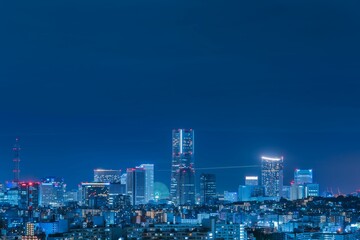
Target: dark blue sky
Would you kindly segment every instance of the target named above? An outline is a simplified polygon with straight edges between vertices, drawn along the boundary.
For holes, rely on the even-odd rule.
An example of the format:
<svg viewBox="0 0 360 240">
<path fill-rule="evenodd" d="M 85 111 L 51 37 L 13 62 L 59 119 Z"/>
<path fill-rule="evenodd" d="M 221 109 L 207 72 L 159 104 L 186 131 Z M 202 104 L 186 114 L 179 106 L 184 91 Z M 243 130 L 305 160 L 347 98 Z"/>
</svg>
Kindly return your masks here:
<svg viewBox="0 0 360 240">
<path fill-rule="evenodd" d="M 259 164 L 261 154 L 285 155 L 285 183 L 291 181 L 294 168 L 314 168 L 316 182 L 320 183 L 322 189 L 331 188 L 348 193 L 359 188 L 360 134 L 360 28 L 359 1 L 275 0 L 268 1 L 218 0 L 163 0 L 41 1 L 0 1 L 0 180 L 11 179 L 12 157 L 11 149 L 15 136 L 20 136 L 23 148 L 21 167 L 23 179 L 38 178 L 48 175 L 64 176 L 71 187 L 81 181 L 91 180 L 93 167 L 124 168 L 147 162 L 156 164 L 156 169 L 169 169 L 171 154 L 171 128 L 194 128 L 196 136 L 196 166 L 203 167 Z M 255 174 L 257 169 L 210 170 L 218 175 L 219 190 L 235 190 L 243 181 L 243 174 Z M 169 173 L 157 172 L 156 179 L 169 185 Z"/>
</svg>

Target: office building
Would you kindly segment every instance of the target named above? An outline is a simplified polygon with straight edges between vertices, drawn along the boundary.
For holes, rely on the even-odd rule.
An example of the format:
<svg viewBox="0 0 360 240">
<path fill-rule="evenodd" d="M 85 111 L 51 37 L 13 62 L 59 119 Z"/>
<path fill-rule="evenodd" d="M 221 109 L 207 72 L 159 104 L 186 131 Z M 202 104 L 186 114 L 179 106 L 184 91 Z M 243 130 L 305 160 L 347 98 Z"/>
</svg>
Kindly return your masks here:
<svg viewBox="0 0 360 240">
<path fill-rule="evenodd" d="M 306 199 L 308 197 L 315 197 L 319 196 L 319 184 L 313 183 L 309 183 L 305 185 L 305 195 Z"/>
<path fill-rule="evenodd" d="M 259 185 L 240 185 L 238 191 L 238 200 L 241 201 L 254 201 L 258 200 L 259 197 L 263 197 L 264 195 L 264 187 Z"/>
<path fill-rule="evenodd" d="M 172 160 L 171 173 L 170 194 L 170 198 L 174 203 L 178 203 L 180 200 L 180 198 L 185 199 L 189 199 L 193 196 L 188 196 L 184 197 L 177 191 L 182 188 L 186 184 L 184 182 L 180 184 L 182 186 L 178 186 L 180 179 L 184 180 L 186 179 L 194 182 L 189 183 L 189 187 L 194 186 L 194 189 L 185 192 L 195 192 L 195 176 L 180 176 L 180 173 L 184 173 L 181 169 L 185 169 L 186 175 L 190 174 L 195 173 L 193 168 L 194 160 L 194 131 L 191 129 L 174 129 L 172 132 Z M 190 202 L 195 202 L 195 194 L 194 196 L 194 200 L 191 199 Z"/>
<path fill-rule="evenodd" d="M 258 185 L 258 176 L 245 176 L 245 185 L 250 186 Z"/>
<path fill-rule="evenodd" d="M 18 205 L 20 209 L 26 209 L 31 210 L 39 206 L 39 189 L 40 183 L 38 182 L 19 182 L 18 185 L 19 200 Z"/>
<path fill-rule="evenodd" d="M 251 197 L 253 189 L 253 186 L 251 185 L 240 185 L 238 191 L 238 200 L 241 201 L 250 201 L 252 200 Z"/>
<path fill-rule="evenodd" d="M 303 184 L 298 185 L 298 184 L 293 183 L 290 187 L 290 200 L 294 200 L 301 199 L 305 198 L 305 185 Z"/>
<path fill-rule="evenodd" d="M 143 168 L 145 171 L 145 201 L 146 203 L 150 201 L 154 200 L 154 164 L 142 164 L 138 167 L 141 168 Z"/>
<path fill-rule="evenodd" d="M 298 185 L 303 184 L 313 183 L 313 173 L 312 169 L 295 169 L 294 174 L 294 183 Z"/>
<path fill-rule="evenodd" d="M 195 204 L 195 173 L 193 168 L 189 167 L 181 167 L 178 173 L 178 187 L 177 192 L 178 196 L 177 199 L 177 203 L 181 205 L 191 205 Z"/>
<path fill-rule="evenodd" d="M 261 159 L 261 176 L 262 186 L 264 186 L 265 192 L 265 196 L 270 197 L 281 197 L 282 193 L 283 185 L 283 157 L 270 157 L 262 156 Z"/>
<path fill-rule="evenodd" d="M 282 195 L 283 198 L 290 200 L 291 194 L 291 186 L 283 186 Z"/>
<path fill-rule="evenodd" d="M 111 183 L 120 183 L 121 181 L 121 170 L 103 169 L 94 169 L 94 182 Z"/>
<path fill-rule="evenodd" d="M 216 189 L 216 175 L 214 174 L 201 174 L 200 179 L 200 203 L 203 204 L 208 204 L 212 202 L 213 202 L 216 197 L 217 194 Z"/>
<path fill-rule="evenodd" d="M 143 168 L 128 168 L 127 171 L 127 180 L 126 189 L 127 193 L 130 197 L 131 204 L 134 205 L 145 204 L 145 169 Z"/>
<path fill-rule="evenodd" d="M 57 207 L 62 205 L 64 202 L 64 195 L 66 191 L 66 185 L 63 178 L 53 177 L 47 177 L 42 179 L 41 178 L 40 189 L 40 195 L 39 204 L 42 206 L 53 206 Z"/>
<path fill-rule="evenodd" d="M 103 206 L 107 204 L 107 201 L 109 193 L 110 183 L 105 183 L 92 182 L 88 183 L 81 183 L 81 187 L 82 203 L 87 206 L 95 208 Z"/>
<path fill-rule="evenodd" d="M 300 184 L 299 185 L 294 183 L 294 184 L 291 185 L 291 191 L 290 200 L 302 199 L 310 197 L 314 197 L 319 196 L 319 184 L 314 183 Z"/>
<path fill-rule="evenodd" d="M 121 196 L 125 195 L 128 197 L 126 194 L 126 185 L 119 183 L 110 183 L 109 194 L 108 198 L 108 202 L 110 207 L 114 207 L 116 206 L 116 202 L 120 195 Z"/>
<path fill-rule="evenodd" d="M 64 194 L 64 203 L 69 202 L 77 202 L 81 201 L 81 196 L 79 196 L 79 191 L 75 189 L 72 190 L 68 191 L 67 190 Z"/>
</svg>

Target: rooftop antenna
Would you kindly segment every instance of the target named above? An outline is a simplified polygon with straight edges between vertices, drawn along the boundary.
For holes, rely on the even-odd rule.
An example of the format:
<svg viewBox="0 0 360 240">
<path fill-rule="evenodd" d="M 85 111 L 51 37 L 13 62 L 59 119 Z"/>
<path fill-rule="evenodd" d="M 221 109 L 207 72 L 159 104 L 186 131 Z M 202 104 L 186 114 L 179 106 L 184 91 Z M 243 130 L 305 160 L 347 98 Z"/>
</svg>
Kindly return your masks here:
<svg viewBox="0 0 360 240">
<path fill-rule="evenodd" d="M 16 137 L 16 141 L 13 147 L 14 156 L 13 160 L 14 164 L 13 174 L 14 172 L 14 182 L 19 182 L 20 170 L 20 165 L 19 167 L 20 159 L 20 150 L 21 150 L 19 142 L 19 137 Z"/>
</svg>

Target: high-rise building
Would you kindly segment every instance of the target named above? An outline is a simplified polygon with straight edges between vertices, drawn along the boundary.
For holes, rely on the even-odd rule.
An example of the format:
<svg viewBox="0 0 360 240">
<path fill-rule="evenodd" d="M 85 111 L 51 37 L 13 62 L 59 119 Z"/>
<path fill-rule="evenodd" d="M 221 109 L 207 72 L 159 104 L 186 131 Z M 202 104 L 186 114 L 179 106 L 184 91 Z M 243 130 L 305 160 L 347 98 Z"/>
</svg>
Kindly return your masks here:
<svg viewBox="0 0 360 240">
<path fill-rule="evenodd" d="M 261 167 L 261 175 L 262 179 L 261 180 L 263 185 L 265 189 L 265 196 L 270 197 L 281 197 L 282 193 L 283 183 L 283 157 L 268 157 L 262 156 L 261 158 L 262 162 Z"/>
<path fill-rule="evenodd" d="M 313 183 L 307 183 L 309 184 L 305 184 L 305 197 L 315 197 L 319 196 L 319 184 Z"/>
<path fill-rule="evenodd" d="M 152 200 L 154 200 L 154 164 L 142 164 L 138 167 L 141 168 L 143 168 L 145 171 L 145 201 L 146 203 Z"/>
<path fill-rule="evenodd" d="M 240 185 L 238 189 L 238 200 L 241 201 L 250 201 L 252 196 L 251 197 L 253 189 L 253 185 Z"/>
<path fill-rule="evenodd" d="M 238 192 L 238 200 L 241 201 L 257 201 L 259 198 L 264 196 L 264 190 L 263 186 L 255 185 L 239 185 Z"/>
<path fill-rule="evenodd" d="M 313 183 L 313 173 L 312 169 L 295 169 L 294 174 L 294 183 L 298 185 L 302 184 Z"/>
<path fill-rule="evenodd" d="M 31 210 L 39 206 L 39 189 L 40 183 L 38 182 L 20 182 L 18 183 L 19 195 L 19 200 L 18 205 L 20 209 L 27 209 Z"/>
<path fill-rule="evenodd" d="M 89 183 L 81 183 L 81 185 L 82 203 L 86 205 L 87 206 L 96 208 L 102 206 L 106 205 L 109 193 L 110 183 L 99 183 L 91 182 Z"/>
<path fill-rule="evenodd" d="M 283 186 L 282 193 L 282 197 L 286 199 L 290 200 L 291 196 L 291 188 L 292 190 L 291 186 Z"/>
<path fill-rule="evenodd" d="M 290 199 L 293 200 L 297 199 L 301 199 L 309 197 L 319 196 L 319 184 L 313 183 L 313 173 L 312 169 L 296 169 L 294 172 L 294 182 L 292 183 L 291 190 L 291 195 Z"/>
<path fill-rule="evenodd" d="M 80 195 L 78 190 L 74 189 L 71 189 L 73 190 L 67 191 L 64 193 L 64 203 L 69 202 L 77 202 L 81 201 L 81 196 L 78 195 Z"/>
<path fill-rule="evenodd" d="M 297 184 L 293 183 L 290 187 L 290 200 L 304 199 L 306 197 L 305 192 L 305 185 L 303 184 Z"/>
<path fill-rule="evenodd" d="M 176 203 L 182 205 L 191 205 L 195 204 L 195 176 L 194 169 L 190 167 L 183 167 L 179 169 L 178 176 L 178 184 L 177 193 L 178 195 Z"/>
<path fill-rule="evenodd" d="M 216 189 L 216 175 L 214 174 L 201 174 L 200 179 L 200 200 L 201 204 L 209 204 L 215 198 L 217 194 Z"/>
<path fill-rule="evenodd" d="M 170 196 L 171 200 L 175 203 L 180 203 L 180 197 L 182 200 L 187 199 L 186 202 L 195 203 L 195 194 L 195 172 L 193 167 L 194 161 L 194 131 L 191 129 L 176 129 L 172 131 L 172 162 L 171 173 Z M 183 196 L 183 194 L 191 194 L 188 196 Z M 182 194 L 177 191 L 181 190 Z M 186 181 L 181 183 L 178 181 Z M 183 188 L 186 187 L 186 190 Z"/>
<path fill-rule="evenodd" d="M 245 185 L 247 186 L 251 186 L 258 185 L 258 176 L 245 176 Z"/>
<path fill-rule="evenodd" d="M 121 181 L 121 170 L 103 169 L 94 169 L 94 182 L 101 182 L 116 183 L 120 183 Z"/>
<path fill-rule="evenodd" d="M 40 195 L 39 204 L 43 206 L 61 206 L 64 202 L 64 195 L 66 191 L 66 185 L 63 178 L 53 177 L 47 177 L 42 179 L 41 178 L 40 189 Z"/>
<path fill-rule="evenodd" d="M 125 184 L 117 183 L 110 183 L 109 194 L 108 198 L 108 202 L 110 207 L 114 207 L 116 206 L 116 202 L 119 198 L 119 196 L 124 196 L 125 194 L 128 198 L 129 196 L 126 195 L 126 186 Z"/>
<path fill-rule="evenodd" d="M 144 204 L 145 202 L 145 169 L 143 168 L 128 168 L 127 171 L 127 180 L 126 189 L 127 193 L 130 197 L 131 204 L 134 205 Z"/>
</svg>

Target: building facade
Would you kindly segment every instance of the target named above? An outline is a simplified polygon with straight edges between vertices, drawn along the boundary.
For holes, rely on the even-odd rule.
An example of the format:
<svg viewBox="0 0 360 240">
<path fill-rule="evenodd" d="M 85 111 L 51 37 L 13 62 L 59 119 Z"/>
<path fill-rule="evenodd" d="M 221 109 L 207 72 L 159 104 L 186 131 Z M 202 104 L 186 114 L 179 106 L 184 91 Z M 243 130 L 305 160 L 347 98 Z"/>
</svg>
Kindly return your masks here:
<svg viewBox="0 0 360 240">
<path fill-rule="evenodd" d="M 138 167 L 141 168 L 143 168 L 145 171 L 145 201 L 146 203 L 150 201 L 154 200 L 154 164 L 142 164 Z"/>
<path fill-rule="evenodd" d="M 294 174 L 294 183 L 298 185 L 303 184 L 313 183 L 313 173 L 312 169 L 295 169 Z"/>
<path fill-rule="evenodd" d="M 127 193 L 130 197 L 131 204 L 134 205 L 144 204 L 145 202 L 145 169 L 143 168 L 128 168 L 127 171 L 127 180 L 126 189 Z"/>
<path fill-rule="evenodd" d="M 111 183 L 120 183 L 121 181 L 121 170 L 103 169 L 94 169 L 94 182 Z"/>
<path fill-rule="evenodd" d="M 284 169 L 283 161 L 283 157 L 268 157 L 262 156 L 261 159 L 261 178 L 262 184 L 265 190 L 265 196 L 270 197 L 281 197 L 282 193 L 283 185 L 283 167 Z"/>
<path fill-rule="evenodd" d="M 57 207 L 62 205 L 64 202 L 64 195 L 66 191 L 66 185 L 63 178 L 53 177 L 47 177 L 42 179 L 41 178 L 40 189 L 40 197 L 39 204 L 42 206 L 53 206 Z"/>
<path fill-rule="evenodd" d="M 191 192 L 195 192 L 195 172 L 193 167 L 194 161 L 194 133 L 193 129 L 174 129 L 172 132 L 172 158 L 171 175 L 170 192 L 170 196 L 171 200 L 175 203 L 180 203 L 180 198 L 185 199 L 189 199 L 194 197 L 194 200 L 189 200 L 195 203 L 195 193 L 193 197 Z M 189 188 L 194 188 L 182 192 L 185 193 L 190 193 L 191 195 L 185 197 L 177 191 L 182 188 L 186 185 L 188 189 Z M 184 183 L 186 182 L 179 183 L 179 181 L 186 181 L 191 180 L 191 183 Z M 193 174 L 193 176 L 188 176 L 189 174 Z M 185 172 L 181 170 L 184 168 Z"/>
<path fill-rule="evenodd" d="M 18 205 L 20 209 L 27 209 L 31 210 L 39 206 L 39 189 L 40 183 L 38 182 L 20 182 L 18 183 L 19 193 L 19 205 Z"/>
<path fill-rule="evenodd" d="M 107 201 L 109 193 L 110 183 L 97 183 L 93 182 L 91 183 L 81 183 L 81 187 L 82 201 L 83 204 L 90 207 L 98 207 L 102 206 L 107 205 Z"/>
<path fill-rule="evenodd" d="M 257 186 L 258 184 L 258 176 L 245 176 L 245 185 L 250 186 L 255 186 L 253 185 Z"/>
<path fill-rule="evenodd" d="M 208 204 L 215 198 L 217 194 L 216 189 L 216 175 L 214 174 L 201 174 L 200 179 L 200 200 L 201 204 Z"/>
</svg>

